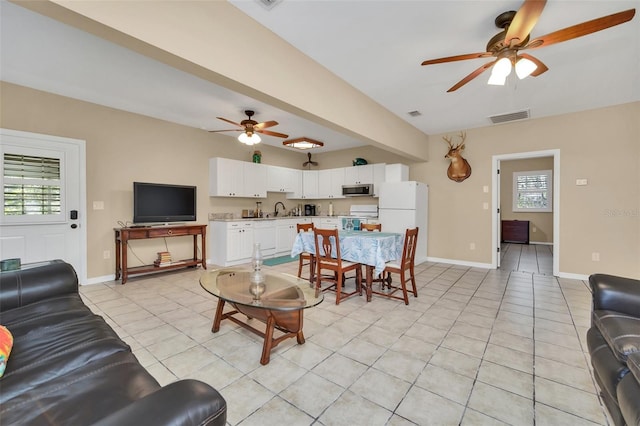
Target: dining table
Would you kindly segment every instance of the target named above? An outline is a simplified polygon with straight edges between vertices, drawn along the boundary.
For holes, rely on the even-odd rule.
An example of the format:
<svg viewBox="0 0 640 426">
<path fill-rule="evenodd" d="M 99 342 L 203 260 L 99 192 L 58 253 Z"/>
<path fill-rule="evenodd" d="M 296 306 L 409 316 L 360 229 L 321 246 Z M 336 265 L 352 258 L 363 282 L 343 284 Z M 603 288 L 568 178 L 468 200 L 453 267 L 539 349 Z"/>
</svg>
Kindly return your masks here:
<svg viewBox="0 0 640 426">
<path fill-rule="evenodd" d="M 387 262 L 401 259 L 402 255 L 404 235 L 400 233 L 378 232 L 347 230 L 340 230 L 338 234 L 341 256 L 341 260 L 363 264 L 366 268 L 366 287 L 367 301 L 371 300 L 373 279 L 380 276 L 384 270 Z M 313 258 L 316 252 L 314 233 L 311 229 L 310 231 L 297 233 L 290 256 L 294 257 L 304 252 L 309 253 Z M 312 271 L 311 280 L 314 283 L 314 275 Z M 333 258 L 337 255 L 332 253 Z"/>
</svg>

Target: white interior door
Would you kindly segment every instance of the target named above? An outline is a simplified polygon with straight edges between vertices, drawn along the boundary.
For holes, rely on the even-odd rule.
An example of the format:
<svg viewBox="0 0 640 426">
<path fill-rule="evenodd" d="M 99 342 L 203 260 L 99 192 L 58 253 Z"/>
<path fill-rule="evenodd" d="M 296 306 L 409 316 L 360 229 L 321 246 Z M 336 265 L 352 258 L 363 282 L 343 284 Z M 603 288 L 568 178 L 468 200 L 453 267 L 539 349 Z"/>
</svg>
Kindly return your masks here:
<svg viewBox="0 0 640 426">
<path fill-rule="evenodd" d="M 85 199 L 85 141 L 31 133 L 0 129 L 0 140 L 2 191 L 1 198 L 3 209 L 0 219 L 0 259 L 20 258 L 22 263 L 29 263 L 55 259 L 62 259 L 74 266 L 81 283 L 86 282 L 86 218 L 84 213 Z"/>
<path fill-rule="evenodd" d="M 500 196 L 501 192 L 500 166 L 500 162 L 498 159 L 497 166 L 497 177 L 496 184 L 494 189 L 497 195 L 497 206 L 494 206 L 494 212 L 497 216 L 497 231 L 496 235 L 497 241 L 497 259 L 496 257 L 497 264 L 497 268 L 500 268 L 501 264 L 502 253 L 501 240 L 501 198 Z"/>
</svg>

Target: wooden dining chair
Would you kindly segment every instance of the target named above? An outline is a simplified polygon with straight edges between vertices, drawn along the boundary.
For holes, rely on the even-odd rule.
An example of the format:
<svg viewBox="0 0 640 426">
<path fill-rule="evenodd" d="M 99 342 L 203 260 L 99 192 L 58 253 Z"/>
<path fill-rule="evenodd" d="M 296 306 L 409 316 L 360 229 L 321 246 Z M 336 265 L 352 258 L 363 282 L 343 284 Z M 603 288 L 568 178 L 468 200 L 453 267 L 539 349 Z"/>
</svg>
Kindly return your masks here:
<svg viewBox="0 0 640 426">
<path fill-rule="evenodd" d="M 309 253 L 304 252 L 299 255 L 298 277 L 301 278 L 303 266 L 309 265 L 309 280 L 312 281 L 314 273 L 314 263 L 313 256 Z M 297 223 L 297 232 L 307 232 L 314 229 L 314 223 Z"/>
<path fill-rule="evenodd" d="M 372 290 L 371 293 L 395 299 L 403 300 L 406 306 L 409 304 L 408 293 L 406 283 L 411 280 L 413 296 L 417 297 L 417 290 L 415 278 L 414 267 L 415 256 L 417 245 L 418 227 L 412 229 L 407 229 L 405 235 L 402 257 L 399 263 L 393 261 L 387 263 L 384 270 L 381 275 L 382 288 L 381 291 Z M 400 283 L 397 285 L 392 285 L 391 274 L 400 274 Z M 403 292 L 401 296 L 394 294 L 399 291 Z"/>
<path fill-rule="evenodd" d="M 316 281 L 316 287 L 317 291 L 335 291 L 336 295 L 336 305 L 338 305 L 342 299 L 349 297 L 357 293 L 362 296 L 362 269 L 360 263 L 355 263 L 341 260 L 341 256 L 338 229 L 324 229 L 314 228 L 315 243 Z M 350 293 L 343 290 L 346 272 L 356 271 L 356 289 Z M 332 284 L 324 288 L 322 286 L 322 281 L 330 281 Z M 323 270 L 327 270 L 332 272 L 332 274 L 326 275 L 322 275 Z M 335 253 L 335 257 L 332 257 L 332 253 Z"/>
<path fill-rule="evenodd" d="M 376 224 L 371 224 L 361 223 L 360 225 L 360 229 L 363 231 L 375 231 L 382 232 L 382 227 L 380 223 Z"/>
</svg>

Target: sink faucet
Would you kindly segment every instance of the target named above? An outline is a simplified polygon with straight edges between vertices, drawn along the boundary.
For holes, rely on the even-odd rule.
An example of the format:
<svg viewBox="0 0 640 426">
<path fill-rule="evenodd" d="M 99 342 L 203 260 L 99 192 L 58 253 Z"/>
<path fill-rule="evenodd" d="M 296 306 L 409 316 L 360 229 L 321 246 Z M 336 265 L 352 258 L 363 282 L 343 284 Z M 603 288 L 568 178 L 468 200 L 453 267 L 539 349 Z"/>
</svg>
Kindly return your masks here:
<svg viewBox="0 0 640 426">
<path fill-rule="evenodd" d="M 284 211 L 285 210 L 286 212 L 286 208 L 282 202 L 276 202 L 274 208 L 274 216 L 278 216 L 278 205 L 281 205 Z"/>
</svg>

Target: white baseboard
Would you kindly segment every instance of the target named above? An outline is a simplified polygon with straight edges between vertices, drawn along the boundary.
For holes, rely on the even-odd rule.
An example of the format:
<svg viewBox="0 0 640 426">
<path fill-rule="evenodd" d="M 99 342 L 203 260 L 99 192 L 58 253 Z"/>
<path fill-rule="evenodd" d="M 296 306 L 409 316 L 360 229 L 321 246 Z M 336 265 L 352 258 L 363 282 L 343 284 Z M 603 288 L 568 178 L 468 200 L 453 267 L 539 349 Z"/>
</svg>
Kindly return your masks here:
<svg viewBox="0 0 640 426">
<path fill-rule="evenodd" d="M 453 259 L 448 259 L 431 257 L 427 257 L 428 262 L 443 263 L 478 268 L 489 269 L 493 269 L 491 264 L 487 263 L 473 262 L 459 260 Z"/>
<path fill-rule="evenodd" d="M 81 285 L 88 285 L 99 284 L 110 281 L 114 281 L 115 279 L 115 274 L 110 274 L 112 275 L 107 275 L 100 277 L 98 277 L 88 278 L 86 282 Z"/>
<path fill-rule="evenodd" d="M 588 280 L 589 276 L 590 275 L 577 274 L 571 273 L 559 272 L 558 277 L 561 278 L 571 279 L 580 280 Z"/>
<path fill-rule="evenodd" d="M 542 242 L 534 241 L 530 241 L 530 244 L 543 245 L 553 246 L 553 242 Z"/>
<path fill-rule="evenodd" d="M 450 264 L 455 265 L 465 266 L 479 268 L 490 269 L 494 269 L 491 264 L 485 263 L 463 261 L 454 259 L 447 259 L 441 258 L 429 257 L 426 259 L 430 262 Z M 589 276 L 588 275 L 560 272 L 558 276 L 560 278 L 572 279 L 579 280 L 588 280 Z"/>
</svg>

